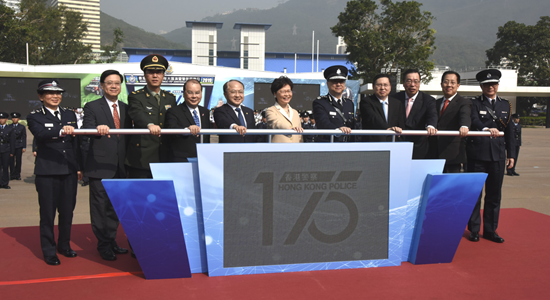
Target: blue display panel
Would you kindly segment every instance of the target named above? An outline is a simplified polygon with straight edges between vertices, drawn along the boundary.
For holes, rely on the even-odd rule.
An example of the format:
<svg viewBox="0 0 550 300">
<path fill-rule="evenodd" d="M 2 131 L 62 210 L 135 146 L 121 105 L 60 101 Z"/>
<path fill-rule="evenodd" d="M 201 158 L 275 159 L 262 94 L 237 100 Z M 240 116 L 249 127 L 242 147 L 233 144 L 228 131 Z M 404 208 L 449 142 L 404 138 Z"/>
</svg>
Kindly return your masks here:
<svg viewBox="0 0 550 300">
<path fill-rule="evenodd" d="M 357 268 L 400 265 L 403 251 L 403 236 L 407 206 L 412 148 L 412 143 L 336 143 L 331 144 L 218 144 L 197 145 L 209 275 L 214 276 L 350 268 Z M 324 249 L 334 249 L 336 260 L 315 256 L 300 263 L 304 251 L 310 251 L 315 245 Z M 318 186 L 312 191 L 303 192 L 310 179 L 300 177 L 313 174 L 319 179 L 323 172 L 334 173 L 325 178 L 326 187 Z M 329 217 L 331 210 L 338 210 L 347 219 L 341 223 L 323 223 L 323 214 Z M 358 251 L 352 243 L 363 234 L 377 243 Z M 238 239 L 256 250 L 244 255 L 254 255 L 254 259 L 239 257 L 239 243 L 233 239 Z M 266 222 L 265 204 L 270 203 L 269 190 L 270 186 L 274 189 L 272 219 Z M 264 164 L 252 156 L 249 163 L 240 154 L 248 153 L 265 157 Z M 300 164 L 305 159 L 292 160 L 300 152 L 316 159 Z M 368 225 L 362 218 L 376 216 L 376 209 L 383 216 Z M 296 196 L 286 190 L 285 184 L 303 189 Z M 281 248 L 295 246 L 296 257 L 290 257 Z M 385 174 L 387 185 L 381 188 L 379 182 L 369 186 L 369 182 L 378 180 L 377 175 L 383 179 Z M 280 220 L 286 207 L 288 213 L 288 227 L 278 225 L 286 223 Z M 357 189 L 368 188 L 367 192 L 362 191 L 363 199 L 356 192 L 352 182 L 358 183 Z M 357 225 L 352 227 L 354 204 L 357 208 Z M 350 253 L 336 252 L 346 248 L 337 246 L 345 244 L 352 249 Z M 381 199 L 387 197 L 385 207 L 380 200 L 369 207 L 374 198 Z M 388 157 L 384 168 L 384 158 L 380 159 L 380 153 L 387 153 Z M 338 190 L 338 183 L 346 185 L 344 189 Z M 229 250 L 234 257 L 228 257 L 224 250 Z M 369 163 L 363 164 L 371 156 L 375 158 Z M 266 224 L 273 224 L 271 229 L 266 231 Z M 237 204 L 242 200 L 241 212 Z M 342 234 L 347 228 L 349 236 Z M 331 156 L 322 159 L 329 151 Z M 231 166 L 233 159 L 239 161 Z M 268 256 L 272 248 L 274 255 Z M 275 157 L 282 155 L 286 160 Z M 388 235 L 381 240 L 380 235 Z M 369 232 L 370 224 L 374 230 Z M 238 235 L 243 228 L 244 234 Z M 389 172 L 384 173 L 385 166 Z"/>
<path fill-rule="evenodd" d="M 415 264 L 446 263 L 451 263 L 465 228 L 487 177 L 487 173 L 455 173 L 453 174 L 432 174 L 428 175 L 424 189 L 411 248 L 410 261 Z"/>
<path fill-rule="evenodd" d="M 198 166 L 196 162 L 180 163 L 154 163 L 150 164 L 154 179 L 161 180 L 173 180 L 179 213 L 181 217 L 181 224 L 183 229 L 189 262 L 190 268 L 192 273 L 206 273 L 207 269 L 206 250 L 204 240 L 204 230 L 198 173 Z"/>
<path fill-rule="evenodd" d="M 403 248 L 402 261 L 408 261 L 413 234 L 418 215 L 420 202 L 424 185 L 428 174 L 433 173 L 442 173 L 444 167 L 445 161 L 444 159 L 430 160 L 424 159 L 422 160 L 412 160 L 411 165 L 411 169 L 409 189 L 407 204 L 405 214 L 405 223 L 403 235 Z"/>
<path fill-rule="evenodd" d="M 136 179 L 104 179 L 102 182 L 134 251 L 146 278 L 151 279 L 157 279 L 191 277 L 189 263 L 176 196 L 173 182 L 164 180 Z"/>
</svg>

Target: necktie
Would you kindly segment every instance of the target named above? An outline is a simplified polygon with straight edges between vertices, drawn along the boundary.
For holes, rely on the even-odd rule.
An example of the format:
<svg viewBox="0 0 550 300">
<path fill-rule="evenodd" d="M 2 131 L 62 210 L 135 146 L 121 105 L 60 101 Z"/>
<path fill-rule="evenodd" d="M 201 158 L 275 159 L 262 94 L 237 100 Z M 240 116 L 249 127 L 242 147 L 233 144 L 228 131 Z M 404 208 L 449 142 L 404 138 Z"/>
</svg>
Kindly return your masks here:
<svg viewBox="0 0 550 300">
<path fill-rule="evenodd" d="M 193 117 L 195 124 L 196 125 L 200 127 L 200 120 L 196 110 L 193 110 Z"/>
<path fill-rule="evenodd" d="M 119 114 L 117 108 L 117 104 L 115 103 L 112 105 L 113 109 L 113 116 L 115 127 L 116 129 L 120 129 L 120 119 Z"/>
<path fill-rule="evenodd" d="M 495 99 L 492 99 L 491 102 L 493 110 L 494 110 L 495 106 Z"/>
<path fill-rule="evenodd" d="M 158 104 L 159 106 L 160 104 L 160 98 L 159 94 L 157 94 L 153 97 L 157 100 Z"/>
<path fill-rule="evenodd" d="M 441 115 L 443 115 L 444 112 L 450 101 L 447 99 L 446 99 L 444 103 L 444 105 L 441 111 Z"/>
<path fill-rule="evenodd" d="M 406 117 L 408 118 L 409 115 L 413 104 L 413 100 L 414 100 L 413 98 L 409 98 L 408 101 L 406 109 Z"/>
<path fill-rule="evenodd" d="M 337 101 L 340 106 L 342 106 L 342 100 L 340 99 Z"/>
<path fill-rule="evenodd" d="M 59 119 L 60 121 L 61 119 L 59 113 L 59 111 L 55 111 L 54 113 L 55 117 Z"/>
<path fill-rule="evenodd" d="M 385 101 L 381 104 L 383 104 L 383 108 L 386 121 L 387 123 L 388 119 L 388 101 Z"/>
<path fill-rule="evenodd" d="M 246 123 L 244 119 L 243 115 L 240 108 L 236 108 L 235 111 L 237 111 L 239 120 L 241 126 L 245 126 L 246 128 Z"/>
</svg>

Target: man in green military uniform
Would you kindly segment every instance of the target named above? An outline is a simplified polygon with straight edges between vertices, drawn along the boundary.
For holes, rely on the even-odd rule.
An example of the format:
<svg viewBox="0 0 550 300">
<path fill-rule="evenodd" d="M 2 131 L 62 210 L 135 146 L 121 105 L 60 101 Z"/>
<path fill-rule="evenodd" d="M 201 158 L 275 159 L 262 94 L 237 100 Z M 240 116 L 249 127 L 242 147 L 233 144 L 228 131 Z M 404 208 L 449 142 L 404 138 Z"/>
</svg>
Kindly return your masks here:
<svg viewBox="0 0 550 300">
<path fill-rule="evenodd" d="M 140 67 L 144 72 L 144 76 L 147 83 L 146 87 L 131 93 L 128 98 L 128 102 L 129 108 L 128 113 L 134 124 L 134 128 L 148 128 L 151 134 L 149 135 L 131 135 L 128 142 L 126 161 L 128 178 L 152 178 L 149 164 L 152 163 L 168 161 L 168 145 L 167 136 L 161 136 L 161 128 L 164 128 L 166 112 L 169 108 L 177 106 L 175 95 L 160 88 L 164 77 L 164 73 L 168 67 L 168 61 L 161 55 L 153 54 L 144 58 L 141 62 Z"/>
</svg>

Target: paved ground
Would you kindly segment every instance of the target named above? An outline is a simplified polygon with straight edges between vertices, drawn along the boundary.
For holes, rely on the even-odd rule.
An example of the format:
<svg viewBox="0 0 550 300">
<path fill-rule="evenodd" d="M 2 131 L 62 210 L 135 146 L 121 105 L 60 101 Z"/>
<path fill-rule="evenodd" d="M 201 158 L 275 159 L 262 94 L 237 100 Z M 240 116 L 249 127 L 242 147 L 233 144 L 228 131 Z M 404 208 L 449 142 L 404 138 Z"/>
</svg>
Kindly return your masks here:
<svg viewBox="0 0 550 300">
<path fill-rule="evenodd" d="M 520 151 L 519 163 L 516 170 L 521 176 L 505 176 L 504 182 L 502 208 L 524 208 L 550 215 L 550 130 L 543 128 L 528 128 L 523 130 L 523 145 Z M 10 182 L 11 190 L 0 189 L 0 227 L 39 226 L 38 203 L 33 174 L 34 158 L 31 151 L 32 136 L 29 132 L 28 137 L 29 150 L 24 154 L 22 176 L 23 180 Z M 74 216 L 74 224 L 85 224 L 90 223 L 88 198 L 89 194 L 88 187 L 79 186 L 77 203 Z"/>
</svg>

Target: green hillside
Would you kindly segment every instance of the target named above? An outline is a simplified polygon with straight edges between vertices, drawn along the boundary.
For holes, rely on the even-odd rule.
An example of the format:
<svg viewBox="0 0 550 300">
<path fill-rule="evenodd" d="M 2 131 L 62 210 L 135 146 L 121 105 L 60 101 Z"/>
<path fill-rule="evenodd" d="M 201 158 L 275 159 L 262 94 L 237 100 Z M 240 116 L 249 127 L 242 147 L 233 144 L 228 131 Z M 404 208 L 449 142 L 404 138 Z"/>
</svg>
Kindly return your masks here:
<svg viewBox="0 0 550 300">
<path fill-rule="evenodd" d="M 124 33 L 124 42 L 121 47 L 152 48 L 179 49 L 189 49 L 184 44 L 171 41 L 162 36 L 153 33 L 147 32 L 140 28 L 131 25 L 119 19 L 117 19 L 105 13 L 101 12 L 100 19 L 101 17 L 101 41 L 102 45 L 111 44 L 113 40 L 113 32 L 115 28 L 120 27 Z"/>
</svg>

